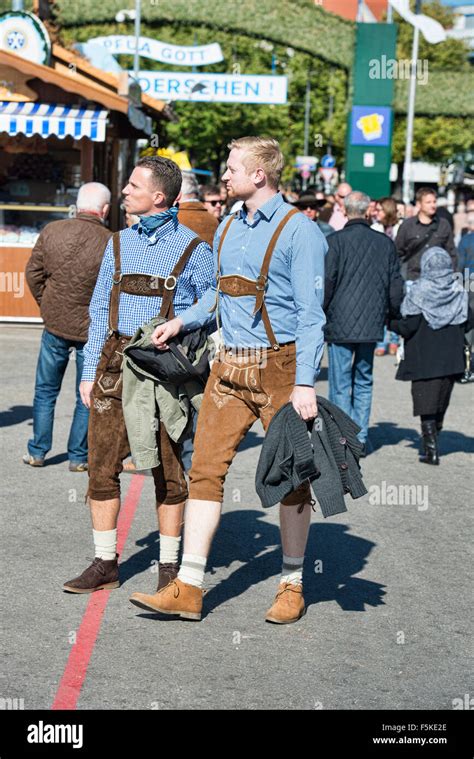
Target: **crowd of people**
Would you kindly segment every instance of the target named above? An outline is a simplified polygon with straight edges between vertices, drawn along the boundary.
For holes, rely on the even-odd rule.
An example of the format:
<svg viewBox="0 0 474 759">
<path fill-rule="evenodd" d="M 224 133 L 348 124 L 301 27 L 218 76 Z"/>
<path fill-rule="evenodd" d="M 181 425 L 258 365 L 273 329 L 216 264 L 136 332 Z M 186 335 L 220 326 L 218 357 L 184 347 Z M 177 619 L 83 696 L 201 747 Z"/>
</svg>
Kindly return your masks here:
<svg viewBox="0 0 474 759">
<path fill-rule="evenodd" d="M 41 468 L 52 445 L 54 410 L 70 352 L 76 350 L 76 406 L 67 447 L 70 471 L 88 471 L 95 559 L 82 573 L 62 586 L 70 594 L 118 587 L 117 522 L 120 506 L 120 475 L 131 453 L 130 470 L 150 470 L 154 478 L 157 520 L 160 532 L 159 582 L 155 594 L 135 593 L 130 600 L 138 607 L 195 620 L 201 618 L 205 566 L 221 514 L 224 480 L 238 447 L 255 420 L 260 418 L 266 432 L 278 429 L 295 454 L 274 468 L 285 473 L 285 483 L 278 482 L 283 561 L 279 589 L 265 620 L 280 624 L 295 622 L 304 614 L 302 572 L 312 504 L 309 482 L 319 476 L 331 493 L 366 493 L 359 476 L 358 460 L 369 454 L 374 355 L 398 354 L 397 379 L 412 382 L 413 414 L 421 420 L 421 463 L 439 465 L 439 438 L 455 380 L 472 381 L 468 338 L 474 328 L 471 283 L 474 278 L 474 199 L 451 217 L 431 187 L 418 189 L 413 207 L 388 196 L 375 200 L 343 181 L 330 196 L 311 186 L 297 194 L 280 190 L 284 158 L 276 140 L 249 136 L 232 142 L 221 184 L 199 186 L 193 172 L 181 172 L 173 161 L 155 156 L 139 159 L 123 191 L 126 228 L 112 235 L 106 226 L 111 194 L 103 185 L 88 182 L 79 192 L 76 218 L 50 223 L 41 234 L 26 268 L 27 282 L 41 309 L 44 327 L 37 368 L 33 415 L 33 435 L 23 462 Z M 328 357 L 329 399 L 321 399 L 321 415 L 339 425 L 339 434 L 325 442 L 333 453 L 302 468 L 300 459 L 305 437 L 298 424 L 312 425 L 318 414 L 317 379 L 326 344 Z M 318 497 L 325 516 L 342 509 L 337 496 L 327 502 L 319 487 Z M 209 370 L 209 334 L 217 328 L 218 350 Z M 178 563 L 183 520 L 185 524 L 182 561 Z M 262 493 L 271 490 L 268 481 L 262 482 Z M 264 442 L 262 457 L 271 456 Z"/>
</svg>

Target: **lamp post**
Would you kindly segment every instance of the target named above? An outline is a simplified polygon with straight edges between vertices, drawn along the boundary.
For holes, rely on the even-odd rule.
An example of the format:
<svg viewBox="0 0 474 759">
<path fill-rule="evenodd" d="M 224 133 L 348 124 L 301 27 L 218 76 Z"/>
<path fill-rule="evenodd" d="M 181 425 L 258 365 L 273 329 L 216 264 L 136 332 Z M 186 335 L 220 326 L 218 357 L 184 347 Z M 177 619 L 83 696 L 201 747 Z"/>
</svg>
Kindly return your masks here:
<svg viewBox="0 0 474 759">
<path fill-rule="evenodd" d="M 121 10 L 116 13 L 115 19 L 118 23 L 122 23 L 127 20 L 134 20 L 134 33 L 135 39 L 134 60 L 133 73 L 134 79 L 138 82 L 140 67 L 139 44 L 140 40 L 141 22 L 141 0 L 135 0 L 135 10 L 125 9 Z"/>
<path fill-rule="evenodd" d="M 415 111 L 417 68 L 419 37 L 420 30 L 427 42 L 431 44 L 438 44 L 446 39 L 446 32 L 440 23 L 434 19 L 421 13 L 421 0 L 416 0 L 415 13 L 411 13 L 408 0 L 388 0 L 389 4 L 409 23 L 414 27 L 411 61 L 409 96 L 407 114 L 407 124 L 403 181 L 403 199 L 406 204 L 410 201 L 410 178 L 412 159 L 413 128 Z"/>
<path fill-rule="evenodd" d="M 419 44 L 419 28 L 416 24 L 414 27 L 411 60 L 411 65 L 409 95 L 408 104 L 405 155 L 403 174 L 403 200 L 406 205 L 410 202 L 410 178 L 412 159 L 413 137 L 414 120 L 416 93 L 416 84 L 417 64 Z M 415 14 L 420 14 L 421 10 L 421 0 L 416 0 L 415 10 Z"/>
<path fill-rule="evenodd" d="M 310 101 L 311 87 L 310 76 L 308 73 L 308 78 L 306 83 L 305 104 L 304 134 L 304 144 L 303 151 L 304 155 L 308 155 L 309 147 L 309 135 L 310 121 L 311 99 Z"/>
<path fill-rule="evenodd" d="M 139 51 L 139 47 L 141 24 L 141 0 L 135 0 L 135 42 L 134 65 L 134 78 L 138 83 L 139 72 L 140 68 Z"/>
<path fill-rule="evenodd" d="M 306 157 L 309 152 L 309 140 L 310 122 L 311 102 L 310 98 L 311 92 L 311 83 L 310 79 L 312 72 L 308 72 L 308 78 L 306 83 L 305 104 L 304 134 L 304 143 L 303 152 Z M 303 175 L 302 184 L 302 189 L 306 191 L 307 183 L 307 178 Z"/>
</svg>

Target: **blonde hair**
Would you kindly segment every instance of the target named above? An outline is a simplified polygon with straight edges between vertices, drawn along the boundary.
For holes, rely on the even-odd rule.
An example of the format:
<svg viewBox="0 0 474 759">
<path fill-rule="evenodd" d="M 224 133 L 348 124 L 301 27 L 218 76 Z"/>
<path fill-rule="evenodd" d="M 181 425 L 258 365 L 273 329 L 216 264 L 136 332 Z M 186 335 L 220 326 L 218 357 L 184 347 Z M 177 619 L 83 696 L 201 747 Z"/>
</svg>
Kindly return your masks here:
<svg viewBox="0 0 474 759">
<path fill-rule="evenodd" d="M 250 136 L 237 139 L 233 139 L 228 145 L 229 150 L 236 149 L 245 151 L 242 161 L 248 172 L 261 167 L 265 172 L 268 183 L 271 187 L 278 188 L 279 183 L 284 164 L 284 157 L 279 144 L 275 139 L 266 137 Z"/>
</svg>

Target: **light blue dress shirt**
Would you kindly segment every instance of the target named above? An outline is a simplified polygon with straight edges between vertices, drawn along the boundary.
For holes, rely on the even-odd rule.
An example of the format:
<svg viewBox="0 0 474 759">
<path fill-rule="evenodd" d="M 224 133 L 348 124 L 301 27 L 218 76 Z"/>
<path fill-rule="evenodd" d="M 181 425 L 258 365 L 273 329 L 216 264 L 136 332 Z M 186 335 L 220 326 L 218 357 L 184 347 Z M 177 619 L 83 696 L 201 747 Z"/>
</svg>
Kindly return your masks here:
<svg viewBox="0 0 474 759">
<path fill-rule="evenodd" d="M 279 236 L 270 264 L 265 301 L 272 328 L 279 343 L 296 342 L 297 363 L 295 384 L 312 386 L 318 374 L 324 346 L 323 328 L 326 322 L 322 306 L 324 298 L 324 259 L 328 247 L 324 236 L 316 224 L 299 212 L 289 220 Z M 292 208 L 278 192 L 261 206 L 249 222 L 245 204 L 231 225 L 221 249 L 220 275 L 239 275 L 255 280 L 259 274 L 265 253 L 273 233 L 282 219 Z M 255 295 L 234 297 L 219 292 L 219 315 L 225 346 L 230 347 L 253 347 L 270 346 L 260 312 L 254 317 Z M 187 330 L 203 326 L 215 316 L 210 311 L 216 300 L 216 279 L 213 284 L 195 305 L 178 314 Z M 217 250 L 220 238 L 228 219 L 219 226 L 214 239 L 214 259 L 217 272 Z"/>
</svg>

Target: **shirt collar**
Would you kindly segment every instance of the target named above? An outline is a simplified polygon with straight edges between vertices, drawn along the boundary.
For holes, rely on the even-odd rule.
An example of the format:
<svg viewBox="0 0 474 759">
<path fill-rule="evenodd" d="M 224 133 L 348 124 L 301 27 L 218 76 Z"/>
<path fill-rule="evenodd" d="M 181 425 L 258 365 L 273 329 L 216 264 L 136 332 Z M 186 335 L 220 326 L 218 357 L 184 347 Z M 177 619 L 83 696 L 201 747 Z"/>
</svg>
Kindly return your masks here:
<svg viewBox="0 0 474 759">
<path fill-rule="evenodd" d="M 346 227 L 351 226 L 357 224 L 363 224 L 369 227 L 371 226 L 369 221 L 367 219 L 361 217 L 356 218 L 347 220 Z"/>
<path fill-rule="evenodd" d="M 252 221 L 248 226 L 254 226 L 262 217 L 269 221 L 277 210 L 285 203 L 280 192 L 278 192 L 264 203 L 255 213 Z M 244 203 L 237 216 L 248 224 L 247 219 L 248 212 Z"/>
<path fill-rule="evenodd" d="M 80 212 L 78 213 L 77 213 L 75 218 L 81 219 L 89 221 L 103 225 L 105 224 L 105 222 L 98 214 L 94 214 L 86 212 Z"/>
<path fill-rule="evenodd" d="M 417 223 L 423 226 L 428 226 L 432 224 L 434 222 L 438 220 L 438 215 L 436 214 L 432 217 L 430 222 L 428 222 L 428 224 L 421 222 L 419 218 L 419 214 L 417 214 L 415 218 L 416 218 L 416 223 Z"/>
</svg>

